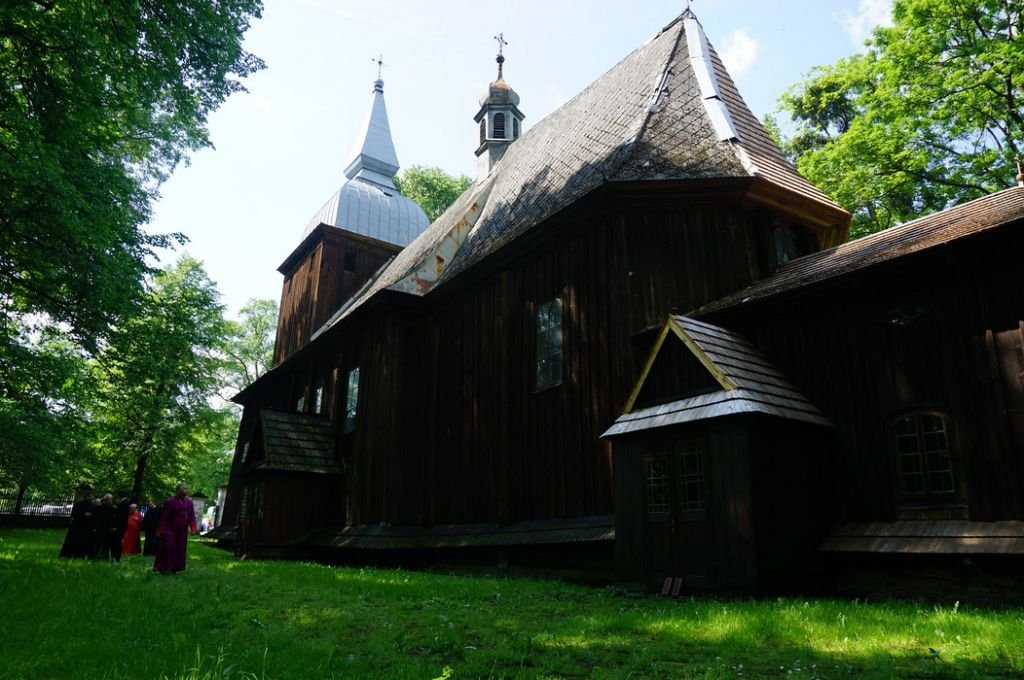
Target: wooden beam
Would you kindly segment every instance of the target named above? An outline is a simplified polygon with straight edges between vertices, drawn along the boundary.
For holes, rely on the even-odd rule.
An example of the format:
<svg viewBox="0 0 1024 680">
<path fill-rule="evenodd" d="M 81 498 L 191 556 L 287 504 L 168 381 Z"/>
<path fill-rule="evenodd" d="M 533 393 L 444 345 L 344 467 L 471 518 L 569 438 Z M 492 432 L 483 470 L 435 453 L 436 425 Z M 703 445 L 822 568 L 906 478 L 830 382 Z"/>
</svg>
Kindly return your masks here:
<svg viewBox="0 0 1024 680">
<path fill-rule="evenodd" d="M 659 334 L 646 360 L 638 380 L 623 409 L 623 413 L 631 413 L 634 405 L 644 384 L 663 343 L 669 332 L 672 321 L 670 316 Z"/>
</svg>

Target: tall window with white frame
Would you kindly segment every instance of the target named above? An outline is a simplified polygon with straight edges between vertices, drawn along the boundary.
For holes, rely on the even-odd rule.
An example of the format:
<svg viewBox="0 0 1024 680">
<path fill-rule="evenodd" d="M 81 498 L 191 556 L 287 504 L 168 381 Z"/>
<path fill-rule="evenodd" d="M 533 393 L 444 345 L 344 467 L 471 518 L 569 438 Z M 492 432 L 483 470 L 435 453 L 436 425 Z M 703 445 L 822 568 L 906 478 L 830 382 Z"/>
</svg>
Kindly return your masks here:
<svg viewBox="0 0 1024 680">
<path fill-rule="evenodd" d="M 323 413 L 323 395 L 324 389 L 322 384 L 315 389 L 314 396 L 314 413 L 319 414 Z"/>
<path fill-rule="evenodd" d="M 359 366 L 351 370 L 349 374 L 346 396 L 346 406 L 343 433 L 349 433 L 354 431 L 356 427 L 360 371 Z"/>
<path fill-rule="evenodd" d="M 943 412 L 932 411 L 918 411 L 902 414 L 894 419 L 892 429 L 897 459 L 898 488 L 903 501 L 924 501 L 951 498 L 955 493 L 955 480 L 949 438 L 948 420 Z"/>
<path fill-rule="evenodd" d="M 538 307 L 536 323 L 536 391 L 540 391 L 562 384 L 562 351 L 563 347 L 562 324 L 562 301 L 557 298 L 542 304 Z"/>
</svg>

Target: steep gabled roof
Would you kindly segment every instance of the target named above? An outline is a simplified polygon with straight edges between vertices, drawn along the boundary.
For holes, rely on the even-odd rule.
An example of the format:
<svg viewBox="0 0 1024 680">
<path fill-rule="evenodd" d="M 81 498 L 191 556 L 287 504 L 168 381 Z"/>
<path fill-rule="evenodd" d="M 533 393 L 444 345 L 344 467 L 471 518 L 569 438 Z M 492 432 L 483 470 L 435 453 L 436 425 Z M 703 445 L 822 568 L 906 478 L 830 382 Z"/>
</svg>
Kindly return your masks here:
<svg viewBox="0 0 1024 680">
<path fill-rule="evenodd" d="M 601 437 L 606 437 L 738 414 L 759 414 L 822 425 L 832 425 L 821 412 L 794 386 L 743 336 L 720 327 L 679 315 L 669 317 L 650 354 L 640 378 L 625 407 L 624 412 Z M 720 389 L 640 409 L 633 410 L 638 397 L 664 344 L 671 335 L 680 340 L 713 377 Z"/>
<path fill-rule="evenodd" d="M 246 468 L 245 473 L 257 470 L 338 474 L 342 471 L 333 458 L 333 438 L 330 422 L 326 417 L 300 413 L 263 409 L 259 413 L 259 422 L 262 429 L 264 456 L 254 461 Z"/>
<path fill-rule="evenodd" d="M 715 50 L 707 43 L 699 24 L 689 10 L 572 99 L 527 131 L 512 145 L 487 177 L 479 179 L 436 221 L 398 255 L 369 288 L 325 325 L 324 331 L 377 292 L 389 288 L 422 295 L 502 248 L 599 186 L 611 182 L 729 178 L 756 178 L 794 197 L 814 203 L 837 224 L 847 224 L 848 214 L 804 178 L 788 163 L 741 98 Z M 731 123 L 725 134 L 714 119 L 724 110 Z M 690 56 L 689 40 L 701 42 L 701 60 Z"/>
<path fill-rule="evenodd" d="M 945 245 L 953 241 L 991 230 L 1016 221 L 1024 220 L 1024 187 L 1013 187 L 983 197 L 832 248 L 798 258 L 783 265 L 777 272 L 745 289 L 700 308 L 692 313 L 703 315 L 762 302 L 780 295 L 819 284 L 900 258 Z"/>
</svg>

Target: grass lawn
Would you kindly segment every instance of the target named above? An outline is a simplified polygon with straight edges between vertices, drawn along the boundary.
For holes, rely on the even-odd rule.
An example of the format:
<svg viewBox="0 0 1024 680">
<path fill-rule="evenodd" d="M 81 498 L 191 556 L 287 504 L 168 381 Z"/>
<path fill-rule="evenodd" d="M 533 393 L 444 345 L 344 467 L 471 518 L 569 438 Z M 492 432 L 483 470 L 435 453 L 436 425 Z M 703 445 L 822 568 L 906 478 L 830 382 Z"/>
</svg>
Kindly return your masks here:
<svg viewBox="0 0 1024 680">
<path fill-rule="evenodd" d="M 154 575 L 150 558 L 129 558 L 115 564 L 59 559 L 61 531 L 0 529 L 0 678 L 503 678 L 959 678 L 1024 676 L 1024 611 L 908 604 L 786 599 L 742 601 L 637 597 L 612 588 L 588 588 L 547 581 L 333 567 L 297 563 L 240 561 L 197 540 L 190 545 L 188 571 L 174 576 Z"/>
</svg>

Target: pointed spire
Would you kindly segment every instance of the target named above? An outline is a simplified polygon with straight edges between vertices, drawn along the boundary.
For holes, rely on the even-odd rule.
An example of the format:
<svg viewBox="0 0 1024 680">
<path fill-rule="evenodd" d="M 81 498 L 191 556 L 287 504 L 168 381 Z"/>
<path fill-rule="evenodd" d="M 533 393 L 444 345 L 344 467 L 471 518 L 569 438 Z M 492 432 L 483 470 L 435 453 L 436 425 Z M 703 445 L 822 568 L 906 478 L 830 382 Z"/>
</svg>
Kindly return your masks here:
<svg viewBox="0 0 1024 680">
<path fill-rule="evenodd" d="M 345 176 L 349 179 L 361 179 L 381 186 L 387 189 L 395 189 L 392 178 L 399 170 L 399 164 L 393 143 L 383 96 L 383 81 L 381 77 L 381 69 L 385 65 L 381 57 L 374 59 L 378 66 L 378 78 L 374 83 L 371 105 L 363 126 L 362 132 L 352 153 L 352 158 L 345 170 Z"/>
</svg>

